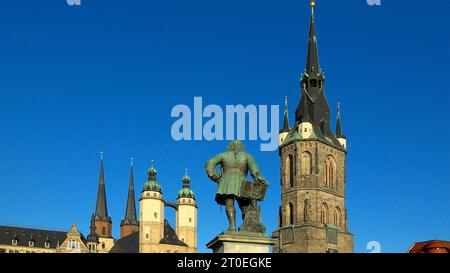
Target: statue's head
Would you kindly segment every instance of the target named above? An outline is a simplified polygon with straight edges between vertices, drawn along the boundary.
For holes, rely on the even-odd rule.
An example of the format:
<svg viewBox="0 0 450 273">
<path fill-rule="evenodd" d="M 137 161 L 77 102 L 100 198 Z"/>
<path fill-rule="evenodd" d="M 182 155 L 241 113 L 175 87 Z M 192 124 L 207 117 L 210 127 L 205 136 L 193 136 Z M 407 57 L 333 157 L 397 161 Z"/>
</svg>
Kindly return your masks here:
<svg viewBox="0 0 450 273">
<path fill-rule="evenodd" d="M 245 148 L 243 143 L 240 141 L 236 140 L 231 142 L 230 143 L 227 148 L 227 151 L 231 151 L 235 153 L 241 152 L 245 152 Z"/>
</svg>

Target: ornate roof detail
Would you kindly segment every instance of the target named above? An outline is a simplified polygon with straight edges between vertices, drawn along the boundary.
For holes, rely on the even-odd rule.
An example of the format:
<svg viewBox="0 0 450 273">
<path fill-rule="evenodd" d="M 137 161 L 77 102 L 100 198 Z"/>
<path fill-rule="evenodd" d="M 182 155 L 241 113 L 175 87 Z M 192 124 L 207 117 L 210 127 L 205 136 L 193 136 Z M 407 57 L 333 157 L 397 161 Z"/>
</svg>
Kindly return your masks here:
<svg viewBox="0 0 450 273">
<path fill-rule="evenodd" d="M 187 172 L 187 168 L 186 167 L 184 178 L 183 176 L 182 183 L 182 188 L 178 193 L 178 198 L 191 198 L 195 199 L 195 195 L 191 188 L 190 187 L 190 177 L 189 177 Z"/>
<path fill-rule="evenodd" d="M 162 193 L 162 188 L 158 182 L 157 181 L 157 171 L 155 167 L 154 166 L 154 160 L 150 161 L 152 162 L 150 169 L 148 171 L 148 181 L 144 183 L 143 190 L 144 191 L 154 191 Z"/>
</svg>

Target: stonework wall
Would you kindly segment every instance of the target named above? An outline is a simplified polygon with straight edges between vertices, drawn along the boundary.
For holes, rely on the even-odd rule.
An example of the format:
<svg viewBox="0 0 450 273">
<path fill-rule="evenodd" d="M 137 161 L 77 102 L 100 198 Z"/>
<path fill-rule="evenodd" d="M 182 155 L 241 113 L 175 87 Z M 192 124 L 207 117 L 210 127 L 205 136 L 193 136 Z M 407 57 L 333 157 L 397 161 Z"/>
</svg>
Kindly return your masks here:
<svg viewBox="0 0 450 273">
<path fill-rule="evenodd" d="M 346 213 L 345 192 L 346 175 L 345 170 L 345 152 L 316 140 L 303 140 L 286 145 L 280 149 L 280 156 L 281 166 L 280 171 L 282 196 L 280 222 L 282 230 L 281 243 L 285 252 L 325 252 L 327 248 L 341 252 L 353 252 L 353 236 L 349 233 Z M 309 173 L 302 173 L 302 155 L 305 151 L 311 155 L 311 167 Z M 337 230 L 337 244 L 327 244 L 326 228 L 327 226 Z M 289 182 L 291 175 L 289 168 L 289 156 L 294 162 L 293 183 Z M 273 251 L 279 250 L 280 238 L 277 231 L 273 235 L 278 239 Z M 327 171 L 333 175 L 326 179 L 327 172 L 326 168 L 327 164 L 333 167 Z"/>
<path fill-rule="evenodd" d="M 120 228 L 120 238 L 122 238 L 132 234 L 138 231 L 139 231 L 139 225 L 122 225 Z"/>
<path fill-rule="evenodd" d="M 108 221 L 102 220 L 95 220 L 94 225 L 95 225 L 95 229 L 97 234 L 102 237 L 112 237 L 112 223 Z"/>
</svg>

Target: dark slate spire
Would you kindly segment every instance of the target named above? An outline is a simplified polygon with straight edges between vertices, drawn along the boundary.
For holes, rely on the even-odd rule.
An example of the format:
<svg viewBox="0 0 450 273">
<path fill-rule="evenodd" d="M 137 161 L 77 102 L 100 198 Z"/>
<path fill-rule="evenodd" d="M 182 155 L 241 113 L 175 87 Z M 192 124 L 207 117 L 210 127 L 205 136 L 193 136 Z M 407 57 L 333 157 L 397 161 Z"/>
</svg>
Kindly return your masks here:
<svg viewBox="0 0 450 273">
<path fill-rule="evenodd" d="M 338 101 L 337 110 L 337 115 L 336 132 L 336 136 L 339 138 L 345 138 L 345 137 L 342 132 L 341 122 L 340 111 L 340 104 Z"/>
<path fill-rule="evenodd" d="M 297 125 L 303 122 L 310 122 L 312 125 L 313 132 L 312 136 L 338 148 L 342 147 L 335 135 L 330 128 L 330 108 L 325 93 L 325 76 L 320 67 L 319 60 L 315 20 L 315 1 L 311 1 L 311 8 L 309 32 L 307 51 L 307 57 L 305 70 L 301 77 L 301 97 L 295 112 L 295 123 Z"/>
<path fill-rule="evenodd" d="M 309 105 L 308 101 L 308 97 L 306 92 L 307 92 L 305 88 L 306 85 L 305 84 L 303 85 L 304 89 L 302 90 L 304 94 L 303 103 L 303 109 L 302 113 L 301 122 L 310 122 L 311 120 L 309 114 L 308 105 Z"/>
<path fill-rule="evenodd" d="M 107 207 L 106 197 L 105 184 L 104 177 L 103 156 L 103 152 L 101 152 L 100 172 L 99 179 L 99 184 L 98 191 L 96 208 L 95 213 L 95 220 L 102 220 L 111 221 L 111 219 L 108 214 Z"/>
<path fill-rule="evenodd" d="M 285 96 L 284 111 L 283 123 L 283 127 L 280 131 L 280 133 L 287 132 L 289 132 L 289 125 L 288 108 L 288 98 L 289 97 Z"/>
<path fill-rule="evenodd" d="M 317 43 L 316 34 L 315 21 L 314 12 L 315 2 L 313 1 L 312 0 L 310 5 L 311 7 L 310 26 L 308 43 L 307 58 L 306 73 L 310 74 L 311 73 L 316 72 L 316 73 L 320 71 L 319 60 Z"/>
<path fill-rule="evenodd" d="M 122 220 L 121 225 L 126 224 L 138 224 L 136 212 L 135 197 L 134 189 L 133 168 L 133 158 L 131 158 L 130 169 L 130 174 L 128 190 L 128 194 L 126 208 L 125 218 Z"/>
</svg>

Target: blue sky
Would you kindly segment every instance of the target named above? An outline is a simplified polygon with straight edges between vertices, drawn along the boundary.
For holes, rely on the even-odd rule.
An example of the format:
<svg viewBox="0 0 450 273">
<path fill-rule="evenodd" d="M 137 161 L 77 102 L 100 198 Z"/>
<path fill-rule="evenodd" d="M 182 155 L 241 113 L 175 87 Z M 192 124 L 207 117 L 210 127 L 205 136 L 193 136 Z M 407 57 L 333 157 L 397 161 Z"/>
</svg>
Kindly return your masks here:
<svg viewBox="0 0 450 273">
<path fill-rule="evenodd" d="M 202 96 L 205 104 L 248 104 L 265 105 L 282 104 L 284 95 L 288 95 L 291 119 L 300 94 L 299 77 L 305 66 L 309 16 L 308 1 L 258 1 L 154 0 L 150 1 L 100 0 L 83 0 L 80 7 L 69 7 L 64 0 L 23 1 L 2 2 L 0 20 L 0 224 L 67 230 L 74 220 L 87 235 L 90 216 L 95 206 L 100 150 L 105 152 L 105 172 L 109 213 L 113 219 L 113 234 L 118 237 L 120 220 L 124 217 L 130 157 L 135 157 L 134 172 L 137 194 L 146 178 L 150 160 L 154 159 L 167 200 L 174 200 L 187 166 L 199 204 L 199 251 L 206 252 L 205 244 L 226 226 L 225 212 L 213 202 L 215 185 L 207 179 L 203 168 L 205 160 L 226 148 L 226 141 L 210 142 L 203 141 L 177 142 L 171 139 L 170 129 L 174 119 L 169 115 L 173 106 L 179 104 L 193 105 L 193 96 Z M 405 252 L 414 241 L 437 239 L 450 240 L 450 208 L 447 203 L 450 196 L 450 64 L 450 1 L 382 1 L 381 7 L 368 6 L 365 0 L 337 1 L 318 1 L 316 10 L 317 32 L 321 65 L 327 76 L 326 95 L 334 113 L 337 101 L 341 101 L 343 129 L 348 139 L 347 176 L 347 204 L 350 230 L 355 234 L 355 251 L 365 253 L 368 241 L 380 241 L 383 252 Z M 247 148 L 256 158 L 271 187 L 263 207 L 263 220 L 270 232 L 276 227 L 278 206 L 280 202 L 279 175 L 279 160 L 277 152 L 259 152 L 259 141 L 246 141 Z M 167 217 L 173 223 L 175 214 L 168 209 Z"/>
</svg>

